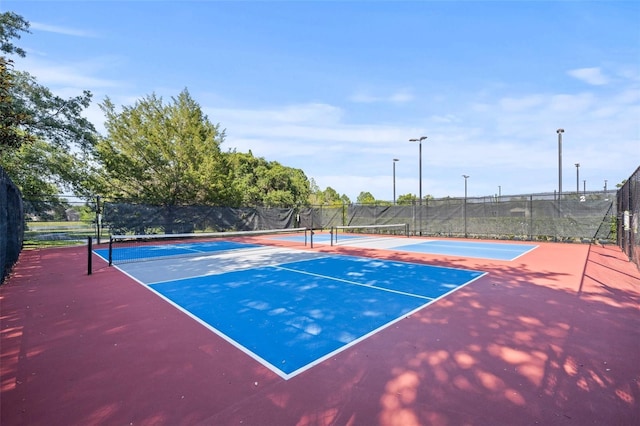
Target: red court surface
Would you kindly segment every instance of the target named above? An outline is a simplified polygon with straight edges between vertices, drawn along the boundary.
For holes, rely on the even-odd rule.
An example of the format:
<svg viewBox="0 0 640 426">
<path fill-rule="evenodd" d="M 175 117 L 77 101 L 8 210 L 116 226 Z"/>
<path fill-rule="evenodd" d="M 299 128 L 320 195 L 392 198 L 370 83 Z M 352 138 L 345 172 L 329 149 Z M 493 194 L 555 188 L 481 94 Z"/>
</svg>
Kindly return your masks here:
<svg viewBox="0 0 640 426">
<path fill-rule="evenodd" d="M 543 243 L 537 249 L 511 262 L 320 246 L 313 249 L 481 270 L 489 274 L 290 380 L 284 380 L 141 285 L 94 257 L 94 275 L 86 275 L 86 247 L 24 251 L 10 278 L 0 287 L 1 327 L 1 425 L 27 425 L 425 425 L 640 425 L 640 272 L 616 246 Z"/>
</svg>

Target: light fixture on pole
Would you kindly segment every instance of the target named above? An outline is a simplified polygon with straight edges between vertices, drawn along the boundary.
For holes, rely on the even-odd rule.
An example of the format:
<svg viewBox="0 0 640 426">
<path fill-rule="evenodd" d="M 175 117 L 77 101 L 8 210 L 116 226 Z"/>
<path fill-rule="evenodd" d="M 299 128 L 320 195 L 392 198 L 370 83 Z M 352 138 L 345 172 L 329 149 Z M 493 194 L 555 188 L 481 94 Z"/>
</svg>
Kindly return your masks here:
<svg viewBox="0 0 640 426">
<path fill-rule="evenodd" d="M 579 169 L 580 165 L 579 163 L 575 163 L 576 169 L 576 193 L 579 194 Z"/>
<path fill-rule="evenodd" d="M 564 129 L 561 128 L 557 129 L 558 139 L 558 200 L 560 200 L 562 195 L 562 134 L 564 133 Z"/>
<path fill-rule="evenodd" d="M 465 175 L 461 175 L 464 179 L 465 184 L 464 197 L 463 215 L 464 217 L 464 233 L 466 239 L 467 235 L 467 179 L 471 176 Z"/>
<path fill-rule="evenodd" d="M 395 206 L 396 202 L 396 167 L 395 163 L 400 160 L 396 158 L 394 158 L 393 161 L 393 203 Z"/>
<path fill-rule="evenodd" d="M 419 222 L 420 236 L 422 233 L 422 207 L 421 209 L 422 203 L 422 141 L 428 138 L 426 136 L 422 136 L 419 138 L 413 138 L 408 140 L 411 142 L 419 142 L 419 207 L 420 205 L 419 212 Z"/>
</svg>

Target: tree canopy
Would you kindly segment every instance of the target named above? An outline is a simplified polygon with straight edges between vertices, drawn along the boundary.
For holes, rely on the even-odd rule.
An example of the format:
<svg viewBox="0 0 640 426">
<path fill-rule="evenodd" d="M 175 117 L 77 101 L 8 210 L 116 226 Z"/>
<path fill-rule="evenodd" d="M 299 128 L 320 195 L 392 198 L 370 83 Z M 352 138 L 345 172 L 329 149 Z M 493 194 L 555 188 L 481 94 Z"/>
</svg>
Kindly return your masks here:
<svg viewBox="0 0 640 426">
<path fill-rule="evenodd" d="M 93 99 L 89 90 L 66 99 L 56 95 L 27 72 L 15 70 L 12 59 L 0 56 L 0 164 L 19 187 L 25 197 L 57 194 L 67 189 L 77 195 L 99 194 L 105 197 L 130 199 L 146 203 L 162 205 L 193 204 L 289 207 L 313 204 L 333 205 L 350 203 L 349 198 L 328 187 L 323 191 L 300 170 L 247 153 L 221 151 L 226 136 L 219 124 L 212 123 L 186 89 L 167 103 L 154 94 L 144 97 L 131 106 L 116 107 L 108 97 L 99 105 L 105 115 L 106 135 L 99 136 L 93 125 L 83 114 Z M 0 51 L 7 55 L 26 56 L 26 51 L 13 43 L 24 33 L 29 33 L 29 22 L 15 12 L 0 13 Z"/>
<path fill-rule="evenodd" d="M 66 99 L 56 96 L 47 88 L 37 83 L 36 79 L 28 73 L 14 70 L 11 59 L 0 57 L 0 164 L 20 188 L 24 196 L 49 195 L 59 193 L 62 188 L 72 189 L 77 195 L 89 192 L 92 169 L 90 165 L 96 136 L 95 127 L 81 114 L 91 101 L 92 94 L 86 90 L 80 95 Z M 7 12 L 0 14 L 0 52 L 25 56 L 25 51 L 12 43 L 13 38 L 19 39 L 21 32 L 28 32 L 29 23 L 16 13 Z"/>
<path fill-rule="evenodd" d="M 248 153 L 231 152 L 227 154 L 233 169 L 234 181 L 234 186 L 239 196 L 238 205 L 249 206 L 259 205 L 264 206 L 298 206 L 307 204 L 310 192 L 310 183 L 302 170 L 288 167 L 274 161 L 269 161 L 260 157 L 255 157 L 250 150 Z"/>
<path fill-rule="evenodd" d="M 165 104 L 161 98 L 153 94 L 137 101 L 134 106 L 124 106 L 119 113 L 108 97 L 100 106 L 105 114 L 107 135 L 100 138 L 97 147 L 97 159 L 103 170 L 103 178 L 100 183 L 101 193 L 106 196 L 127 198 L 152 204 L 167 205 L 206 203 L 204 204 L 224 204 L 234 201 L 231 169 L 220 148 L 225 136 L 224 131 L 212 124 L 186 89 Z"/>
</svg>

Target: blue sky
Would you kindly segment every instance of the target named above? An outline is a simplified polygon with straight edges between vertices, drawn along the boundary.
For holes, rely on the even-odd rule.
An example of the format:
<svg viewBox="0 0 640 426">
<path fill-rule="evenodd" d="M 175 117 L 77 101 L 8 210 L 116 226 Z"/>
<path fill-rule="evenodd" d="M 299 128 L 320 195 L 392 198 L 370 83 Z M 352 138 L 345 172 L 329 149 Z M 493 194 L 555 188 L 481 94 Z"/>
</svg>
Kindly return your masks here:
<svg viewBox="0 0 640 426">
<path fill-rule="evenodd" d="M 235 149 L 303 170 L 322 189 L 330 187 L 354 200 L 361 191 L 369 191 L 378 199 L 393 199 L 393 158 L 396 158 L 396 195 L 419 192 L 419 148 L 408 139 L 427 136 L 422 146 L 422 193 L 440 197 L 465 195 L 463 174 L 468 175 L 468 196 L 552 192 L 558 189 L 558 128 L 562 128 L 563 192 L 576 191 L 576 163 L 580 163 L 579 188 L 588 190 L 612 189 L 640 166 L 640 1 L 620 1 L 354 1 L 58 1 L 0 0 L 0 10 L 17 12 L 31 23 L 31 32 L 16 42 L 28 52 L 26 59 L 14 58 L 18 69 L 28 71 L 57 94 L 69 97 L 90 89 L 95 102 L 86 114 L 102 132 L 104 119 L 97 105 L 108 95 L 116 105 L 128 105 L 153 92 L 168 100 L 186 88 L 212 121 L 227 130 L 223 149 Z"/>
</svg>

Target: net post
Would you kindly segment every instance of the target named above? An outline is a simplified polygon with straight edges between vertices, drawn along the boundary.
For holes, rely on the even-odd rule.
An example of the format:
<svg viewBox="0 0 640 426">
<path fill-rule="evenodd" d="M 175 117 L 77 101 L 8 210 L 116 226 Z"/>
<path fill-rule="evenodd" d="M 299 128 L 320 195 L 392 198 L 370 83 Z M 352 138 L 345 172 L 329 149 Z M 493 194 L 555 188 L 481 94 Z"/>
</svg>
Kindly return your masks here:
<svg viewBox="0 0 640 426">
<path fill-rule="evenodd" d="M 310 231 L 310 247 L 313 248 L 313 238 L 314 232 L 313 227 Z"/>
<path fill-rule="evenodd" d="M 405 235 L 407 238 L 410 237 L 409 226 L 409 224 L 407 223 L 405 223 Z"/>
<path fill-rule="evenodd" d="M 334 245 L 333 242 L 334 226 L 331 226 L 330 229 L 330 245 L 332 246 Z"/>
<path fill-rule="evenodd" d="M 305 228 L 304 231 L 304 244 L 306 248 L 307 245 L 307 234 L 308 228 Z"/>
<path fill-rule="evenodd" d="M 87 275 L 92 275 L 92 237 L 88 235 L 87 240 L 88 253 L 87 270 Z"/>
<path fill-rule="evenodd" d="M 110 235 L 109 241 L 108 260 L 108 266 L 112 266 L 113 262 L 113 258 L 112 254 L 113 250 L 113 239 Z"/>
</svg>

